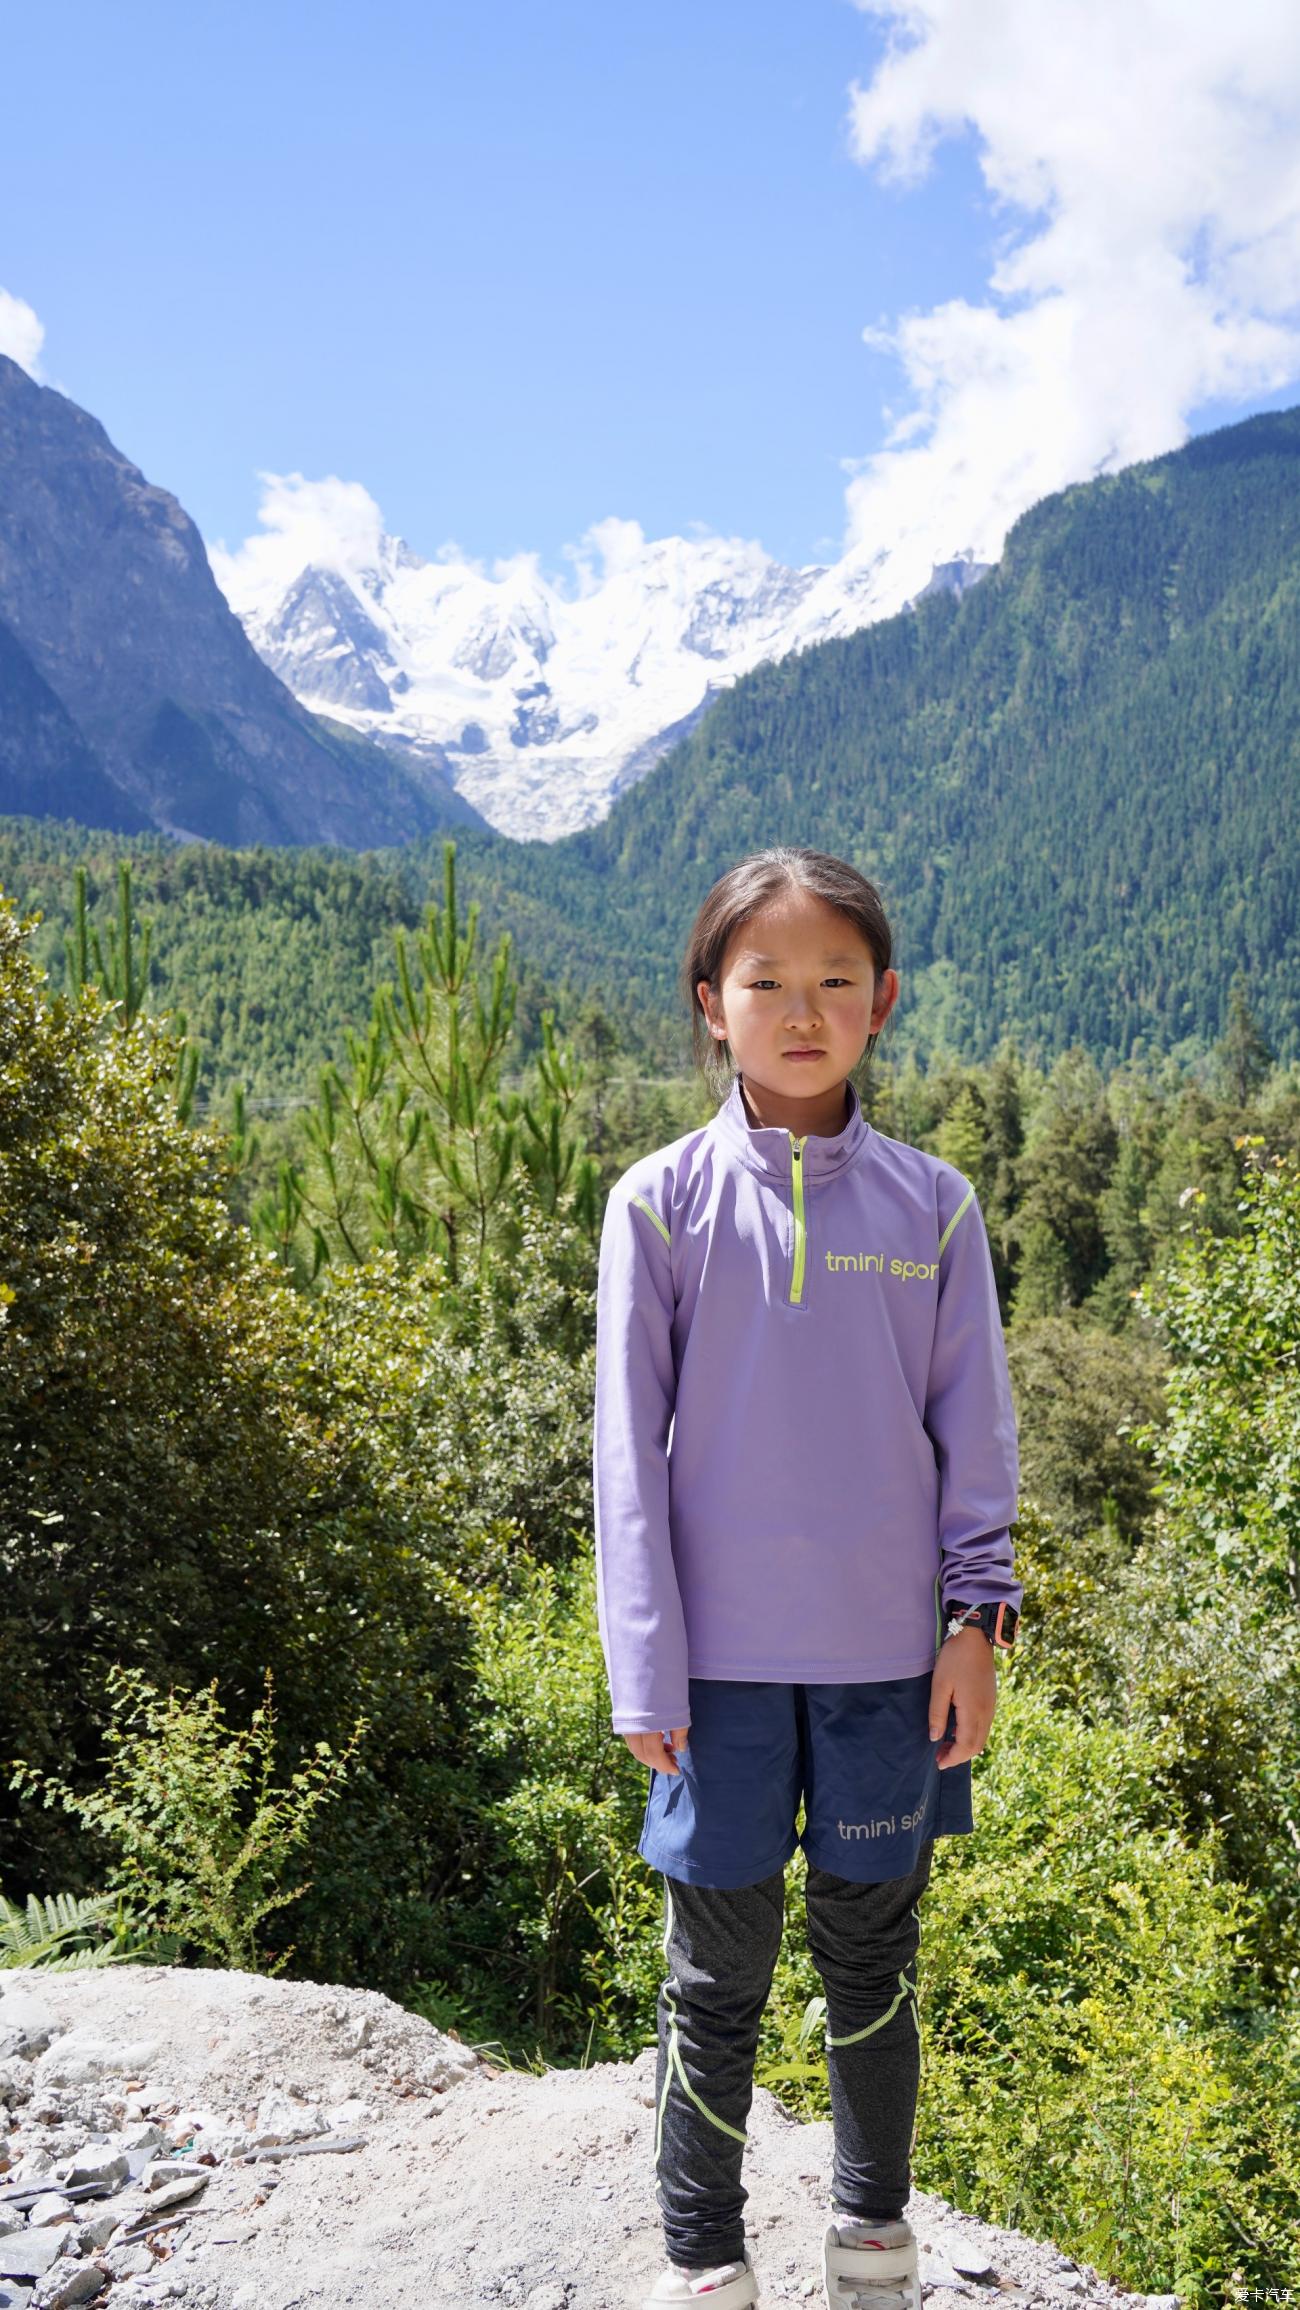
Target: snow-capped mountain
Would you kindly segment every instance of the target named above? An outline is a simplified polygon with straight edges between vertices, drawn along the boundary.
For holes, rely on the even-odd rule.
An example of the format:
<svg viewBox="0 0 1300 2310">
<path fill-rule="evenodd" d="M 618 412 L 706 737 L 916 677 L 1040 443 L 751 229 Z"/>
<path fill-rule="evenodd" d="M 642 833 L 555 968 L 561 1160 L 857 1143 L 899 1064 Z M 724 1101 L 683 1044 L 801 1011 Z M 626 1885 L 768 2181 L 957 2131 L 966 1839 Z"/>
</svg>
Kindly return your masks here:
<svg viewBox="0 0 1300 2310">
<path fill-rule="evenodd" d="M 376 507 L 355 485 L 303 483 L 296 477 L 281 490 L 335 491 L 350 517 L 335 527 L 279 519 L 279 535 L 251 541 L 237 553 L 210 551 L 215 575 L 261 656 L 300 700 L 388 746 L 444 767 L 458 792 L 500 830 L 517 838 L 551 839 L 604 817 L 615 794 L 641 776 L 697 719 L 717 691 L 760 662 L 841 635 L 908 605 L 907 590 L 963 589 L 984 570 L 968 552 L 938 565 L 918 588 L 915 552 L 859 553 L 829 566 L 786 568 L 753 542 L 718 537 L 646 539 L 637 524 L 614 519 L 597 525 L 573 556 L 576 576 L 568 588 L 542 575 L 535 556 L 519 556 L 492 572 L 450 555 L 426 562 L 384 531 Z M 304 533 L 313 556 L 286 583 L 286 549 Z"/>
</svg>

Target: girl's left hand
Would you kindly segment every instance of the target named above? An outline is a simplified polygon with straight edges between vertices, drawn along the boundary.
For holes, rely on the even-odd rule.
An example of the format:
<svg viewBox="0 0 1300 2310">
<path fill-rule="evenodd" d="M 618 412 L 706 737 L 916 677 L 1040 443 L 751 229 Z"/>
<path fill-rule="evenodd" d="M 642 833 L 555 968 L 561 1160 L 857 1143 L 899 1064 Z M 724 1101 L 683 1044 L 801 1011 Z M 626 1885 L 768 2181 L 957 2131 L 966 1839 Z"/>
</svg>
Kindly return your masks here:
<svg viewBox="0 0 1300 2310">
<path fill-rule="evenodd" d="M 937 1761 L 941 1769 L 966 1762 L 983 1749 L 996 1710 L 997 1682 L 993 1650 L 980 1627 L 966 1627 L 943 1642 L 933 1672 L 929 1708 L 929 1737 L 940 1742 Z M 956 1737 L 944 1738 L 951 1703 L 956 1713 Z"/>
</svg>

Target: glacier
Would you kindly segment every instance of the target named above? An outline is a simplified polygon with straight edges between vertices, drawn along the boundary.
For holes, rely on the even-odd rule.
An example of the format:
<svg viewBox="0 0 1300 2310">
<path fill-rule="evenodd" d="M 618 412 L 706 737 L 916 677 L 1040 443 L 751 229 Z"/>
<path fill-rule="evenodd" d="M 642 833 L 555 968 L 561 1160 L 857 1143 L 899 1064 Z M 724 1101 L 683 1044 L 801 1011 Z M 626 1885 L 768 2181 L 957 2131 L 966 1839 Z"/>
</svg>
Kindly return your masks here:
<svg viewBox="0 0 1300 2310">
<path fill-rule="evenodd" d="M 961 593 L 989 567 L 966 548 L 935 561 L 915 540 L 894 549 L 856 549 L 834 563 L 796 568 L 777 562 L 756 541 L 712 535 L 647 539 L 637 523 L 616 518 L 596 525 L 570 554 L 575 573 L 567 583 L 544 574 L 535 555 L 519 554 L 489 570 L 451 549 L 428 561 L 384 530 L 371 500 L 370 518 L 352 522 L 335 544 L 318 528 L 311 558 L 285 584 L 284 554 L 210 547 L 213 573 L 261 657 L 301 701 L 403 755 L 435 763 L 492 826 L 514 838 L 550 840 L 601 820 L 617 794 L 649 771 L 721 690 L 758 664 L 857 630 L 939 588 Z"/>
</svg>

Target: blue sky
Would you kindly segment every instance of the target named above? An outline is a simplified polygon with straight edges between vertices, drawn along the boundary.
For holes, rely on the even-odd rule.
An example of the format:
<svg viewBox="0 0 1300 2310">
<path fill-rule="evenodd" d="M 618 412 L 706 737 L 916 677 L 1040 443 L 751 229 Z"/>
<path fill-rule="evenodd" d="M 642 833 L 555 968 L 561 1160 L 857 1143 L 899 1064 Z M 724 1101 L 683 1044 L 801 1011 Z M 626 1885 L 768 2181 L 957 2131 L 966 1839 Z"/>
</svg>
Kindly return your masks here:
<svg viewBox="0 0 1300 2310">
<path fill-rule="evenodd" d="M 1019 0 L 984 0 L 980 74 L 962 62 L 960 0 L 925 0 L 926 36 L 900 61 L 902 7 L 869 12 L 842 0 L 656 0 L 654 6 L 373 0 L 371 5 L 51 0 L 7 19 L 10 101 L 0 153 L 0 285 L 43 325 L 40 374 L 96 413 L 120 447 L 231 547 L 256 527 L 260 470 L 360 481 L 421 554 L 451 541 L 485 561 L 527 549 L 555 569 L 564 546 L 609 514 L 636 519 L 650 536 L 704 527 L 755 538 L 789 561 L 832 558 L 846 538 L 965 488 L 1009 505 L 1100 463 L 1153 452 L 1188 430 L 1300 397 L 1287 288 L 1257 287 L 1260 245 L 1276 252 L 1265 156 L 1243 177 L 1239 109 L 1225 129 L 1221 176 L 1168 200 L 1149 155 L 1136 247 L 1108 246 L 1103 159 L 1079 174 L 1077 144 L 1113 135 L 1103 36 L 1099 87 L 1069 69 L 1071 37 L 1095 66 L 1099 23 L 1127 41 L 1151 0 L 1055 0 L 1054 47 L 1035 62 Z M 1243 216 L 1257 236 L 1253 275 L 1214 284 L 1218 321 L 1175 280 L 1169 259 L 1241 238 Z M 1224 79 L 1213 10 L 1187 0 L 1187 117 Z M 1277 110 L 1278 172 L 1295 131 L 1294 89 L 1265 42 L 1255 96 Z M 1154 379 L 1131 286 L 1147 269 L 1162 347 L 1186 317 L 1187 348 Z M 1026 275 L 997 295 L 990 274 L 1009 251 Z M 1027 432 L 1045 446 L 1029 472 L 1012 436 Z M 1042 152 L 1024 126 L 1036 104 L 1044 122 Z M 1103 420 L 1088 413 L 1112 394 L 1126 405 Z M 1095 375 L 1070 349 L 1099 343 Z"/>
</svg>

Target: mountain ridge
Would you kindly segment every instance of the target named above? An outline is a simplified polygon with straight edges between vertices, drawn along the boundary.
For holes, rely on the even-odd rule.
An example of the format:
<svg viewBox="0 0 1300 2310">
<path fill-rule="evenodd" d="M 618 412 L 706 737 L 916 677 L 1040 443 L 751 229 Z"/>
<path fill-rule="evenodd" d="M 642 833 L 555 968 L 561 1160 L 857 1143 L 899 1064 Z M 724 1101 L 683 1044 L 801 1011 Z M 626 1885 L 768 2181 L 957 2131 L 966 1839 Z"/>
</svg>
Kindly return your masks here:
<svg viewBox="0 0 1300 2310">
<path fill-rule="evenodd" d="M 713 537 L 647 540 L 635 522 L 611 520 L 591 532 L 601 567 L 579 555 L 577 589 L 566 593 L 523 554 L 491 574 L 450 556 L 427 563 L 380 527 L 376 507 L 370 534 L 340 546 L 336 562 L 309 561 L 284 585 L 260 569 L 256 540 L 235 556 L 213 549 L 217 576 L 262 657 L 301 701 L 317 710 L 328 705 L 353 727 L 415 761 L 432 752 L 494 828 L 517 839 L 553 839 L 601 821 L 615 796 L 659 761 L 723 691 L 746 671 L 904 608 L 907 541 L 802 570 L 782 566 L 751 541 Z M 935 565 L 915 597 L 969 587 L 987 567 L 963 553 Z"/>
<path fill-rule="evenodd" d="M 173 495 L 152 483 L 115 446 L 97 418 L 0 355 L 0 619 L 10 638 L 0 670 L 7 737 L 0 753 L 0 802 L 51 812 L 95 811 L 97 821 L 130 832 L 149 825 L 176 836 L 229 841 L 392 841 L 478 820 L 432 761 L 415 770 L 351 732 L 328 732 L 262 664 L 216 584 L 198 530 Z"/>
</svg>

